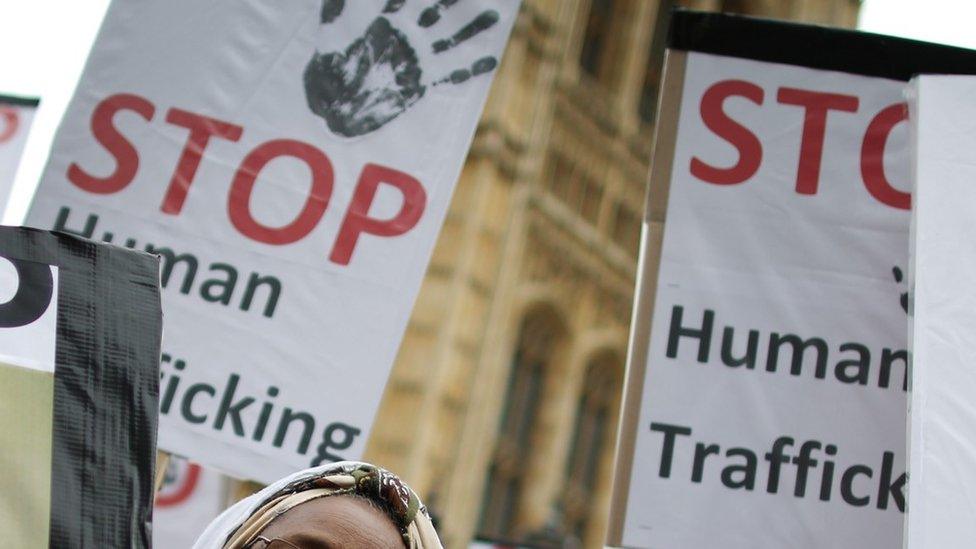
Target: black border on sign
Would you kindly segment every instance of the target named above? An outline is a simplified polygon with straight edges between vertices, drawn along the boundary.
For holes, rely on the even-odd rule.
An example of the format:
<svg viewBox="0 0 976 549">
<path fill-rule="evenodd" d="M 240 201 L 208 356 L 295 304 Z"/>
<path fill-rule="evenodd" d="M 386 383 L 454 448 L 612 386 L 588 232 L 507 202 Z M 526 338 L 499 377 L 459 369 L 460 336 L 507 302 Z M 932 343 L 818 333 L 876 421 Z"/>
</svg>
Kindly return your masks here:
<svg viewBox="0 0 976 549">
<path fill-rule="evenodd" d="M 976 51 L 961 48 L 856 31 L 730 15 L 674 9 L 667 43 L 669 48 L 792 65 L 905 81 L 920 73 L 941 74 L 976 74 Z"/>
<path fill-rule="evenodd" d="M 37 107 L 40 102 L 40 98 L 23 97 L 0 94 L 0 104 L 4 104 L 20 106 Z"/>
</svg>

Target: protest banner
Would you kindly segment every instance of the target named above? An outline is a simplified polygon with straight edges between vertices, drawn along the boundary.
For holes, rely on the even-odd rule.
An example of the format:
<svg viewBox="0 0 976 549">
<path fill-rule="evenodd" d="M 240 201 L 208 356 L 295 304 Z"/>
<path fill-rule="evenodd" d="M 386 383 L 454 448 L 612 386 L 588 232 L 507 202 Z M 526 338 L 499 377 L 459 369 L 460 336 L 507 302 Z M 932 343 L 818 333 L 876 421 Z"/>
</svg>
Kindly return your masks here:
<svg viewBox="0 0 976 549">
<path fill-rule="evenodd" d="M 907 261 L 911 195 L 904 83 L 917 71 L 976 72 L 976 53 L 874 35 L 730 16 L 676 12 L 672 21 L 646 212 L 608 544 L 629 547 L 716 547 L 733 548 L 840 547 L 888 548 L 901 546 L 905 497 L 905 439 L 907 364 Z"/>
<path fill-rule="evenodd" d="M 157 259 L 147 254 L 98 244 L 71 236 L 15 227 L 0 227 L 0 447 L 0 523 L 4 547 L 32 548 L 93 547 L 149 547 L 157 417 L 161 322 Z"/>
<path fill-rule="evenodd" d="M 156 496 L 154 510 L 153 543 L 155 547 L 166 548 L 190 548 L 209 523 L 223 511 L 227 504 L 228 478 L 183 458 L 173 457 L 169 462 L 162 485 Z"/>
<path fill-rule="evenodd" d="M 913 287 L 910 344 L 912 356 L 909 477 L 910 511 L 906 517 L 906 547 L 910 549 L 949 549 L 970 547 L 976 536 L 976 472 L 976 330 L 976 298 L 971 289 L 976 267 L 974 211 L 976 202 L 976 130 L 976 78 L 968 76 L 922 76 L 913 81 L 910 106 L 914 143 L 914 191 L 910 279 Z"/>
<path fill-rule="evenodd" d="M 39 100 L 35 98 L 28 98 L 5 95 L 0 95 L 0 215 L 5 210 L 6 206 L 33 118 L 39 104 Z"/>
<path fill-rule="evenodd" d="M 29 225 L 66 230 L 161 254 L 165 328 L 159 447 L 238 477 L 269 482 L 301 467 L 361 456 L 378 404 L 491 82 L 517 11 L 518 0 L 440 2 L 433 0 L 318 1 L 218 0 L 203 8 L 193 0 L 152 3 L 116 0 L 110 7 L 76 93 L 55 140 L 53 150 L 28 217 Z"/>
</svg>

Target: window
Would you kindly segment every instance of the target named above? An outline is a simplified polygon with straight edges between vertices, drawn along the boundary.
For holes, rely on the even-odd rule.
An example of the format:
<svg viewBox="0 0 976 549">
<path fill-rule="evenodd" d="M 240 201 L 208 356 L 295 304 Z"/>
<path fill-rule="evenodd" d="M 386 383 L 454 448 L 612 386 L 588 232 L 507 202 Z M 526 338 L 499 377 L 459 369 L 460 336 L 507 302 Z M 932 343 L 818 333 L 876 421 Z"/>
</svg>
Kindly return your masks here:
<svg viewBox="0 0 976 549">
<path fill-rule="evenodd" d="M 575 213 L 594 226 L 597 223 L 604 192 L 603 185 L 597 180 L 589 177 L 582 168 L 562 153 L 555 151 L 551 151 L 548 157 L 548 165 L 546 187 L 551 194 Z"/>
<path fill-rule="evenodd" d="M 656 113 L 657 100 L 660 76 L 660 60 L 656 58 L 653 51 L 648 57 L 648 60 L 641 89 L 638 107 L 638 113 L 642 121 L 646 123 L 653 123 Z"/>
<path fill-rule="evenodd" d="M 594 225 L 597 225 L 603 193 L 603 186 L 595 180 L 588 178 L 583 178 L 584 189 L 582 201 L 579 207 L 579 213 L 585 220 Z"/>
<path fill-rule="evenodd" d="M 551 315 L 539 312 L 529 315 L 522 323 L 512 365 L 495 451 L 491 465 L 483 502 L 478 536 L 485 539 L 515 539 L 516 515 L 526 479 L 525 464 L 529 461 L 532 435 L 542 394 L 544 375 L 561 332 Z"/>
<path fill-rule="evenodd" d="M 592 361 L 587 368 L 581 395 L 577 407 L 574 434 L 567 462 L 565 490 L 563 496 L 563 532 L 581 541 L 585 539 L 589 519 L 596 511 L 592 506 L 594 492 L 597 488 L 596 481 L 600 474 L 599 466 L 604 455 L 612 446 L 616 416 L 620 400 L 621 384 L 619 362 L 615 355 L 607 353 Z"/>
<path fill-rule="evenodd" d="M 581 201 L 584 190 L 580 171 L 575 162 L 558 152 L 553 151 L 550 155 L 550 161 L 552 166 L 551 177 L 548 183 L 550 191 L 558 200 L 574 211 L 576 211 Z"/>
<path fill-rule="evenodd" d="M 614 5 L 614 0 L 591 0 L 590 7 L 585 30 L 580 58 L 580 67 L 593 78 L 600 78 L 601 76 L 603 62 L 611 35 L 611 24 Z"/>
<path fill-rule="evenodd" d="M 676 4 L 676 0 L 659 0 L 658 12 L 654 26 L 652 39 L 645 64 L 642 86 L 639 94 L 638 113 L 641 120 L 646 123 L 653 123 L 656 115 L 656 109 L 666 45 L 666 40 L 670 19 L 670 14 Z M 678 1 L 677 5 L 687 7 L 687 2 Z"/>
<path fill-rule="evenodd" d="M 613 241 L 632 255 L 637 256 L 640 238 L 641 224 L 641 219 L 638 214 L 622 202 L 618 202 L 616 214 L 611 232 Z"/>
</svg>

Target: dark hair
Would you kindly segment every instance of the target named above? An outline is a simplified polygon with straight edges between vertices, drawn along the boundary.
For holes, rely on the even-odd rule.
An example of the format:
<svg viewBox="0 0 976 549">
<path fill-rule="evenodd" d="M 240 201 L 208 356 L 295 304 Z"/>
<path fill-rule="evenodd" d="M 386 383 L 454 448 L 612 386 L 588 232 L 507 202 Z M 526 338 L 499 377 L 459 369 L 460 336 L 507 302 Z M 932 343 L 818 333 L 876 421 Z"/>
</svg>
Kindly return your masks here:
<svg viewBox="0 0 976 549">
<path fill-rule="evenodd" d="M 398 530 L 403 530 L 398 521 L 394 512 L 388 503 L 379 499 L 373 498 L 359 492 L 349 492 L 326 497 L 351 497 L 365 502 L 372 508 L 381 512 L 396 526 Z"/>
</svg>

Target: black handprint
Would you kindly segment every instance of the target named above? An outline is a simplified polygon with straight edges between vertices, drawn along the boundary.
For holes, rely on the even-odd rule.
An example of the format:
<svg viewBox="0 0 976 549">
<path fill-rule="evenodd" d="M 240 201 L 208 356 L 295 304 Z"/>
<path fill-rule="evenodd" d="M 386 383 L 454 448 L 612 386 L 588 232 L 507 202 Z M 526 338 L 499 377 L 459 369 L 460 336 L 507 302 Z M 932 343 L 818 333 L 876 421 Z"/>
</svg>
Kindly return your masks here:
<svg viewBox="0 0 976 549">
<path fill-rule="evenodd" d="M 488 56 L 477 60 L 468 68 L 461 68 L 435 81 L 425 83 L 417 53 L 404 34 L 393 25 L 388 17 L 399 12 L 407 0 L 388 0 L 380 15 L 375 18 L 364 33 L 342 52 L 315 53 L 305 69 L 304 82 L 308 104 L 313 113 L 323 118 L 332 132 L 347 137 L 359 136 L 376 130 L 407 110 L 424 96 L 428 86 L 444 84 L 459 84 L 471 78 L 492 71 L 498 64 L 496 57 Z M 434 41 L 431 46 L 433 54 L 441 54 L 495 25 L 500 17 L 496 10 L 485 10 L 450 37 Z M 416 25 L 429 29 L 440 21 L 442 11 L 450 8 L 463 0 L 439 0 L 421 12 Z M 322 24 L 327 25 L 336 21 L 345 9 L 345 0 L 323 0 L 320 18 Z"/>
<path fill-rule="evenodd" d="M 900 302 L 901 306 L 906 313 L 908 313 L 909 307 L 909 293 L 906 291 L 901 293 L 900 298 Z M 898 266 L 894 266 L 892 269 L 894 280 L 898 283 L 902 283 L 904 278 L 902 271 Z"/>
</svg>

